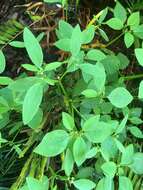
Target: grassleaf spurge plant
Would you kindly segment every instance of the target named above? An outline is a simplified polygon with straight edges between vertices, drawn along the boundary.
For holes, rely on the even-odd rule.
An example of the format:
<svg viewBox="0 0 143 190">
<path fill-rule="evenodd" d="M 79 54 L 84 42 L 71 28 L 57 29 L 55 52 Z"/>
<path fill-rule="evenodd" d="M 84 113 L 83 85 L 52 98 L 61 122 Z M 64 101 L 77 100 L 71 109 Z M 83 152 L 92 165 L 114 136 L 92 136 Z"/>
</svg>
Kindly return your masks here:
<svg viewBox="0 0 143 190">
<path fill-rule="evenodd" d="M 143 66 L 143 53 L 142 42 L 143 36 L 142 23 L 140 23 L 140 12 L 134 12 L 129 15 L 125 8 L 118 1 L 115 8 L 110 10 L 113 13 L 114 17 L 104 21 L 108 12 L 108 8 L 104 9 L 97 20 L 94 16 L 93 21 L 82 31 L 79 25 L 73 26 L 63 20 L 59 21 L 59 25 L 56 31 L 58 39 L 55 43 L 56 47 L 65 52 L 65 60 L 47 63 L 44 57 L 43 52 L 38 40 L 28 28 L 24 28 L 22 47 L 25 47 L 31 61 L 31 63 L 21 65 L 26 70 L 20 76 L 14 79 L 4 76 L 0 76 L 0 127 L 1 131 L 0 142 L 1 146 L 10 146 L 16 151 L 20 158 L 27 156 L 27 160 L 19 176 L 15 182 L 10 188 L 10 190 L 59 190 L 63 189 L 68 190 L 74 189 L 85 190 L 140 190 L 142 187 L 143 161 L 142 144 L 143 134 L 141 130 L 142 121 L 143 80 L 139 79 L 143 77 L 143 72 L 136 75 L 125 76 L 124 71 L 132 62 L 126 55 L 121 52 L 115 53 L 108 47 L 124 36 L 124 41 L 127 48 L 134 44 L 136 60 L 136 67 Z M 3 131 L 10 122 L 16 122 L 10 119 L 13 115 L 17 115 L 18 119 L 17 123 L 22 121 L 22 125 L 16 125 L 8 128 L 13 136 L 17 135 L 25 129 L 27 132 L 28 139 L 25 147 L 23 143 L 17 144 L 15 138 L 11 141 L 9 137 L 3 136 Z M 115 30 L 122 30 L 119 35 L 110 41 L 104 29 L 106 25 Z M 5 58 L 1 50 L 0 55 L 0 72 L 2 73 L 5 69 Z M 96 36 L 100 36 L 108 44 L 103 44 L 98 47 L 95 43 Z M 129 86 L 127 82 L 133 79 L 137 79 L 136 91 Z M 14 47 L 19 46 L 19 43 L 14 43 Z M 34 73 L 29 77 L 27 72 Z M 135 59 L 133 54 L 130 58 Z M 14 148 L 17 145 L 18 149 Z"/>
</svg>

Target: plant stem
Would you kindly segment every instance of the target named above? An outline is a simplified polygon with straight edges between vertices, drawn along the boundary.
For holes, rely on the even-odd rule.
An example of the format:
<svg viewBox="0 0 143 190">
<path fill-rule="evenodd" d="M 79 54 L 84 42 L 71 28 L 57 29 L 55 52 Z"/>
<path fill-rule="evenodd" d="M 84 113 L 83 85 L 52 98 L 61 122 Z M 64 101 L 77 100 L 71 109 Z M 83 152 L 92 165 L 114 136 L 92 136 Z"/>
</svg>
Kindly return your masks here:
<svg viewBox="0 0 143 190">
<path fill-rule="evenodd" d="M 133 187 L 134 186 L 135 186 L 137 181 L 139 180 L 139 176 L 136 174 L 135 174 L 132 180 Z"/>
<path fill-rule="evenodd" d="M 61 82 L 62 80 L 65 76 L 67 73 L 67 72 L 66 70 L 60 78 Z"/>
<path fill-rule="evenodd" d="M 124 80 L 128 80 L 126 81 L 135 79 L 139 78 L 143 78 L 143 74 L 140 74 L 136 75 L 128 76 L 124 77 L 120 77 Z"/>
<path fill-rule="evenodd" d="M 105 45 L 105 49 L 106 48 L 111 45 L 119 39 L 121 38 L 119 37 L 123 37 L 121 36 L 125 33 L 124 32 L 122 33 L 118 36 L 112 40 L 107 44 Z"/>
<path fill-rule="evenodd" d="M 139 178 L 141 179 L 138 179 L 137 183 L 135 185 L 134 190 L 138 190 L 141 189 L 142 183 L 142 177 Z"/>
<path fill-rule="evenodd" d="M 37 177 L 39 180 L 43 178 L 44 172 L 47 162 L 49 158 L 45 157 L 42 157 L 41 160 L 40 169 L 39 173 Z"/>
<path fill-rule="evenodd" d="M 59 84 L 64 96 L 64 102 L 67 108 L 69 113 L 72 114 L 72 110 L 71 101 L 63 85 L 61 81 L 61 79 L 59 79 Z"/>
<path fill-rule="evenodd" d="M 60 79 L 59 81 L 59 84 L 62 91 L 64 95 L 64 96 L 68 97 L 67 92 L 66 92 L 62 83 Z"/>
<path fill-rule="evenodd" d="M 22 169 L 22 170 L 17 180 L 10 188 L 10 190 L 18 190 L 19 188 L 24 182 L 26 176 L 31 162 L 33 157 L 33 152 L 27 160 L 23 168 Z"/>
<path fill-rule="evenodd" d="M 81 118 L 85 121 L 86 121 L 86 118 L 78 111 L 76 107 L 72 104 L 73 109 L 74 109 Z"/>
<path fill-rule="evenodd" d="M 30 176 L 34 178 L 35 176 L 35 171 L 37 170 L 38 162 L 38 158 L 36 156 L 35 159 L 34 157 L 30 166 L 30 170 L 29 175 Z"/>
<path fill-rule="evenodd" d="M 19 158 L 25 157 L 24 156 L 25 154 L 30 148 L 34 143 L 36 140 L 37 133 L 33 132 L 32 133 L 26 144 L 26 146 L 24 150 L 20 153 Z"/>
</svg>

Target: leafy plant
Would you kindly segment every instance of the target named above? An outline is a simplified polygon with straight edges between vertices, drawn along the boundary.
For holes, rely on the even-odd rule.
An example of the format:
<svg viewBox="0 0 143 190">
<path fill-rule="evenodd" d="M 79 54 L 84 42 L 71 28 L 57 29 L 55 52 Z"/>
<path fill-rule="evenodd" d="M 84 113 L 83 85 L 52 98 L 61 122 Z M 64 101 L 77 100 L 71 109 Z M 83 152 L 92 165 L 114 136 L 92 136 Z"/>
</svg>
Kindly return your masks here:
<svg viewBox="0 0 143 190">
<path fill-rule="evenodd" d="M 58 39 L 54 45 L 66 54 L 64 60 L 49 63 L 44 58 L 43 52 L 38 40 L 27 27 L 24 29 L 22 47 L 25 47 L 31 63 L 22 65 L 26 72 L 15 79 L 4 76 L 0 76 L 0 84 L 5 87 L 0 89 L 0 114 L 1 118 L 0 122 L 4 123 L 0 128 L 4 129 L 12 116 L 17 113 L 18 121 L 22 123 L 21 129 L 19 126 L 13 128 L 9 127 L 14 135 L 26 129 L 27 140 L 26 147 L 21 143 L 17 143 L 15 139 L 11 142 L 7 137 L 3 137 L 3 132 L 0 141 L 3 146 L 8 145 L 12 147 L 18 146 L 15 150 L 21 159 L 29 152 L 27 160 L 19 176 L 16 181 L 10 188 L 12 190 L 32 190 L 37 188 L 41 190 L 50 189 L 54 190 L 61 189 L 70 189 L 89 190 L 93 189 L 100 190 L 110 190 L 119 189 L 136 190 L 141 189 L 143 169 L 143 155 L 139 141 L 143 136 L 140 126 L 143 123 L 142 118 L 142 106 L 137 107 L 136 102 L 142 103 L 143 95 L 143 81 L 138 81 L 137 92 L 128 86 L 126 81 L 143 78 L 143 74 L 124 76 L 124 70 L 130 66 L 128 57 L 120 51 L 118 54 L 109 49 L 109 46 L 113 44 L 123 36 L 126 47 L 128 48 L 135 43 L 135 55 L 141 67 L 143 66 L 142 61 L 142 47 L 136 47 L 136 39 L 141 45 L 143 32 L 140 29 L 140 12 L 134 12 L 129 15 L 125 8 L 118 1 L 115 7 L 112 11 L 114 17 L 105 21 L 108 9 L 103 10 L 98 18 L 96 19 L 97 25 L 94 25 L 95 17 L 83 31 L 78 24 L 74 27 L 63 20 L 59 21 L 59 25 L 56 31 Z M 108 26 L 112 29 L 117 30 L 122 30 L 120 35 L 109 41 L 109 38 L 102 26 Z M 103 44 L 102 48 L 93 48 L 94 43 L 95 33 L 101 37 L 107 44 Z M 4 71 L 6 62 L 2 51 L 0 57 L 0 69 L 1 73 Z M 28 71 L 32 72 L 32 76 L 28 76 Z M 57 113 L 57 106 L 61 110 Z M 56 157 L 57 161 L 53 158 Z"/>
<path fill-rule="evenodd" d="M 15 38 L 17 34 L 21 32 L 24 29 L 24 25 L 17 21 L 13 19 L 9 20 L 5 23 L 0 25 L 0 45 L 4 45 L 7 44 Z"/>
</svg>

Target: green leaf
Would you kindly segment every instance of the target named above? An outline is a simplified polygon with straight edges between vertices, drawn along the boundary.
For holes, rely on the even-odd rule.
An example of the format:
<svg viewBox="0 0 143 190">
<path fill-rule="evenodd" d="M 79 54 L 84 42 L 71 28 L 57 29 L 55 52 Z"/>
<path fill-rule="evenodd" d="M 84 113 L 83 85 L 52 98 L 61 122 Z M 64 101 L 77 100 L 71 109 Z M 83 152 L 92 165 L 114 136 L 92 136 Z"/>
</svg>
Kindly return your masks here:
<svg viewBox="0 0 143 190">
<path fill-rule="evenodd" d="M 134 149 L 132 144 L 131 144 L 127 146 L 122 154 L 121 161 L 121 165 L 130 165 L 132 162 L 134 153 Z"/>
<path fill-rule="evenodd" d="M 63 64 L 62 62 L 54 62 L 46 64 L 45 69 L 44 67 L 44 71 L 50 71 L 55 70 Z"/>
<path fill-rule="evenodd" d="M 118 149 L 117 148 L 116 143 L 115 145 L 114 138 L 110 136 L 101 143 L 101 150 L 100 150 L 103 155 L 104 153 L 104 157 L 108 158 L 106 159 L 109 160 L 112 158 L 115 158 L 117 154 Z"/>
<path fill-rule="evenodd" d="M 114 190 L 114 182 L 112 178 L 110 177 L 105 177 L 104 180 L 104 190 L 106 189 L 110 190 Z"/>
<path fill-rule="evenodd" d="M 95 61 L 100 61 L 106 58 L 106 56 L 101 50 L 95 49 L 91 49 L 93 50 L 88 51 L 87 55 L 87 59 Z"/>
<path fill-rule="evenodd" d="M 88 151 L 86 155 L 86 158 L 89 159 L 93 157 L 95 157 L 95 156 L 98 152 L 98 148 L 94 147 Z"/>
<path fill-rule="evenodd" d="M 39 109 L 33 118 L 28 124 L 28 126 L 34 129 L 38 128 L 40 125 L 42 121 L 43 117 L 43 111 L 40 109 Z"/>
<path fill-rule="evenodd" d="M 117 1 L 116 5 L 114 9 L 114 17 L 119 19 L 124 22 L 125 22 L 127 18 L 127 14 L 126 9 L 121 5 L 123 4 L 121 4 Z"/>
<path fill-rule="evenodd" d="M 142 132 L 139 128 L 135 127 L 129 127 L 128 129 L 132 135 L 136 137 L 137 138 L 141 138 L 142 140 L 143 136 Z"/>
<path fill-rule="evenodd" d="M 82 94 L 86 97 L 89 98 L 93 98 L 98 96 L 96 95 L 98 95 L 96 91 L 92 89 L 88 89 L 84 90 L 81 94 Z"/>
<path fill-rule="evenodd" d="M 1 144 L 4 143 L 8 142 L 6 139 L 2 138 L 1 133 L 0 131 L 0 147 L 1 149 Z"/>
<path fill-rule="evenodd" d="M 35 65 L 39 68 L 40 68 L 43 62 L 43 54 L 42 50 L 38 41 L 32 33 L 28 28 L 25 28 L 24 31 L 23 36 L 24 40 L 24 44 L 28 54 L 30 58 L 34 65 Z"/>
<path fill-rule="evenodd" d="M 29 64 L 22 64 L 22 67 L 29 71 L 36 72 L 38 72 L 39 71 L 37 67 L 33 65 Z"/>
<path fill-rule="evenodd" d="M 27 177 L 26 180 L 28 187 L 29 190 L 47 190 L 49 185 L 49 181 L 47 177 L 45 175 L 42 180 L 42 182 L 40 179 L 40 181 L 32 177 Z"/>
<path fill-rule="evenodd" d="M 134 154 L 133 158 L 133 162 L 130 166 L 130 167 L 133 171 L 134 172 L 137 174 L 142 175 L 143 173 L 143 153 L 138 152 Z"/>
<path fill-rule="evenodd" d="M 12 47 L 21 48 L 25 48 L 25 46 L 24 42 L 20 41 L 13 41 L 8 44 L 12 46 Z M 43 31 L 42 33 L 40 33 L 37 37 L 38 42 L 40 42 L 45 34 Z"/>
<path fill-rule="evenodd" d="M 136 48 L 135 50 L 135 54 L 138 61 L 141 66 L 143 66 L 143 58 L 142 60 L 143 52 L 143 48 Z"/>
<path fill-rule="evenodd" d="M 72 35 L 73 29 L 72 25 L 71 25 L 63 20 L 60 20 L 59 23 L 59 31 L 58 31 L 60 35 L 60 39 L 69 38 L 70 39 Z"/>
<path fill-rule="evenodd" d="M 99 17 L 98 22 L 101 24 L 105 19 L 108 13 L 108 7 L 104 9 L 103 8 L 101 16 Z"/>
<path fill-rule="evenodd" d="M 69 137 L 68 133 L 63 130 L 54 130 L 54 131 L 47 133 L 44 137 L 41 142 L 34 150 L 34 152 L 43 156 L 48 157 L 52 157 L 56 156 L 61 153 L 66 149 L 69 139 Z"/>
<path fill-rule="evenodd" d="M 135 108 L 131 108 L 129 114 L 130 117 L 140 117 L 142 112 L 142 108 L 138 107 L 133 107 Z"/>
<path fill-rule="evenodd" d="M 44 32 L 41 32 L 37 37 L 38 42 L 40 42 L 43 38 L 45 34 Z"/>
<path fill-rule="evenodd" d="M 108 177 L 114 178 L 114 175 L 115 177 L 117 167 L 115 163 L 110 161 L 105 163 L 101 166 L 101 167 L 105 176 L 110 176 Z"/>
<path fill-rule="evenodd" d="M 118 139 L 114 138 L 114 140 L 118 149 L 121 151 L 119 152 L 123 152 L 121 153 L 125 152 L 125 149 L 123 145 Z"/>
<path fill-rule="evenodd" d="M 66 38 L 65 39 L 61 39 L 55 42 L 55 46 L 60 49 L 64 51 L 65 51 L 69 52 L 70 50 L 70 46 L 71 40 Z"/>
<path fill-rule="evenodd" d="M 123 87 L 119 87 L 115 89 L 109 94 L 108 98 L 113 105 L 118 108 L 123 108 L 127 106 L 133 99 L 132 95 L 130 94 L 128 90 Z"/>
<path fill-rule="evenodd" d="M 90 26 L 82 32 L 82 44 L 87 44 L 91 42 L 93 40 L 95 32 L 95 26 L 92 25 Z"/>
<path fill-rule="evenodd" d="M 79 166 L 86 160 L 87 146 L 83 138 L 82 137 L 78 137 L 75 141 L 73 147 L 73 151 L 74 159 L 77 165 L 78 166 Z"/>
<path fill-rule="evenodd" d="M 70 50 L 73 56 L 75 56 L 79 54 L 82 43 L 82 33 L 80 29 L 80 27 L 78 24 L 73 30 L 71 39 L 70 44 Z"/>
<path fill-rule="evenodd" d="M 99 115 L 95 115 L 97 116 L 93 116 L 86 120 L 84 124 L 83 123 L 83 127 L 82 127 L 84 131 L 88 131 L 88 129 L 93 128 L 94 130 L 95 125 L 98 124 L 100 117 Z"/>
<path fill-rule="evenodd" d="M 133 32 L 134 35 L 140 39 L 143 39 L 143 24 L 137 26 L 133 26 L 132 28 Z"/>
<path fill-rule="evenodd" d="M 63 167 L 66 175 L 69 176 L 70 176 L 73 169 L 74 163 L 74 161 L 72 153 L 70 150 L 71 149 L 67 149 L 63 164 Z"/>
<path fill-rule="evenodd" d="M 74 129 L 75 125 L 74 120 L 71 115 L 67 114 L 69 113 L 62 112 L 62 120 L 64 127 L 70 131 Z"/>
<path fill-rule="evenodd" d="M 102 64 L 98 62 L 96 65 L 88 64 L 89 63 L 85 64 L 83 64 L 79 67 L 81 68 L 84 79 L 85 79 L 85 81 L 88 76 L 88 80 L 87 82 L 91 81 L 91 82 L 88 87 L 90 89 L 94 89 L 94 90 L 98 92 L 96 93 L 101 93 L 104 89 L 106 78 L 105 70 L 103 65 Z M 90 80 L 93 79 L 92 81 Z"/>
<path fill-rule="evenodd" d="M 140 83 L 139 88 L 138 98 L 141 99 L 143 99 L 143 79 Z"/>
<path fill-rule="evenodd" d="M 81 179 L 74 181 L 73 184 L 77 189 L 82 190 L 91 190 L 95 188 L 96 184 L 90 180 L 86 179 Z"/>
<path fill-rule="evenodd" d="M 115 30 L 119 30 L 123 29 L 124 26 L 122 21 L 120 19 L 116 18 L 112 18 L 107 21 L 106 22 L 107 25 L 111 28 Z"/>
<path fill-rule="evenodd" d="M 143 120 L 139 119 L 141 118 L 136 117 L 133 117 L 129 118 L 129 119 L 132 124 L 138 125 L 143 123 Z"/>
<path fill-rule="evenodd" d="M 100 121 L 102 122 L 97 122 L 96 120 L 96 122 L 92 124 L 92 122 L 87 125 L 87 123 L 84 124 L 83 129 L 85 133 L 84 132 L 85 136 L 89 139 L 88 140 L 94 143 L 100 143 L 102 142 L 113 133 L 114 129 L 113 131 L 113 127 L 112 124 L 107 123 Z"/>
<path fill-rule="evenodd" d="M 37 77 L 24 77 L 26 78 L 21 78 L 12 82 L 8 87 L 10 89 L 15 92 L 24 92 L 28 90 L 28 89 L 34 85 L 34 84 L 43 82 L 43 80 Z"/>
<path fill-rule="evenodd" d="M 124 176 L 120 176 L 119 179 L 119 190 L 133 190 L 133 186 L 131 180 L 128 178 Z"/>
<path fill-rule="evenodd" d="M 55 85 L 56 81 L 57 83 L 57 80 L 49 79 L 51 78 L 47 77 L 43 79 L 44 81 L 45 82 L 50 85 L 52 86 Z"/>
<path fill-rule="evenodd" d="M 29 123 L 33 118 L 37 112 L 42 101 L 43 93 L 43 87 L 41 83 L 38 83 L 29 88 L 29 90 L 28 90 L 24 99 L 22 113 L 23 121 L 25 125 Z"/>
<path fill-rule="evenodd" d="M 128 115 L 126 115 L 120 124 L 115 133 L 117 134 L 122 133 L 122 132 L 124 129 L 126 125 L 128 119 Z"/>
<path fill-rule="evenodd" d="M 127 21 L 127 25 L 132 26 L 138 26 L 140 22 L 140 13 L 139 12 L 135 12 L 133 13 L 129 16 Z"/>
<path fill-rule="evenodd" d="M 103 114 L 107 114 L 111 113 L 113 107 L 111 103 L 109 102 L 103 102 L 101 106 L 101 110 Z"/>
<path fill-rule="evenodd" d="M 124 36 L 124 41 L 127 48 L 131 47 L 134 42 L 134 37 L 130 32 L 126 32 Z"/>
<path fill-rule="evenodd" d="M 104 178 L 100 179 L 100 180 L 97 185 L 96 188 L 96 190 L 105 190 L 104 185 Z"/>
<path fill-rule="evenodd" d="M 94 169 L 93 167 L 81 167 L 77 169 L 79 169 L 79 170 L 76 176 L 74 177 L 77 179 L 87 179 L 91 177 L 93 175 Z"/>
<path fill-rule="evenodd" d="M 114 81 L 118 79 L 118 75 L 120 63 L 120 61 L 118 57 L 114 55 L 107 55 L 105 59 L 103 60 L 101 60 L 101 62 L 103 65 L 105 69 L 106 73 L 107 80 L 110 82 Z"/>
<path fill-rule="evenodd" d="M 4 76 L 0 77 L 0 85 L 8 85 L 12 83 L 14 81 L 12 79 L 8 77 L 2 77 Z"/>
<path fill-rule="evenodd" d="M 119 65 L 119 69 L 123 70 L 126 69 L 130 62 L 127 56 L 120 52 L 120 54 L 119 52 L 117 56 L 120 61 Z"/>
<path fill-rule="evenodd" d="M 13 41 L 9 43 L 10 46 L 18 48 L 24 48 L 25 47 L 24 42 L 20 41 Z"/>
<path fill-rule="evenodd" d="M 107 42 L 109 41 L 109 39 L 105 31 L 99 28 L 99 32 L 102 38 Z"/>
<path fill-rule="evenodd" d="M 4 72 L 6 66 L 6 62 L 5 57 L 2 51 L 0 49 L 0 74 Z"/>
</svg>

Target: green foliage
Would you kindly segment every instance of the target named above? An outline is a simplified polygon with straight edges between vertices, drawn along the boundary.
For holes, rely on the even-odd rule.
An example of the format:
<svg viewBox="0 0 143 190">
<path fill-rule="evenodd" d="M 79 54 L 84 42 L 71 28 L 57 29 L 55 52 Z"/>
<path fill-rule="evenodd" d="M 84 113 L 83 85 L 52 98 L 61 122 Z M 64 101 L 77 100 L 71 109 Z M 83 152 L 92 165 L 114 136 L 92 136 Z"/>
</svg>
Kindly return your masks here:
<svg viewBox="0 0 143 190">
<path fill-rule="evenodd" d="M 50 132 L 46 134 L 41 142 L 36 148 L 34 151 L 35 152 L 41 155 L 49 157 L 58 155 L 59 154 L 63 152 L 67 146 L 69 139 L 69 135 L 63 130 L 57 130 Z M 48 148 L 47 146 L 48 144 Z"/>
<path fill-rule="evenodd" d="M 108 97 L 111 103 L 115 106 L 119 108 L 123 108 L 127 106 L 133 99 L 132 95 L 127 91 L 128 90 L 122 87 L 117 87 L 119 88 L 114 89 L 109 95 Z"/>
<path fill-rule="evenodd" d="M 105 23 L 110 27 L 115 30 L 119 30 L 123 29 L 123 22 L 118 18 L 112 18 Z"/>
<path fill-rule="evenodd" d="M 133 190 L 135 186 L 141 188 L 141 179 L 143 172 L 143 154 L 141 148 L 140 141 L 143 137 L 141 126 L 143 122 L 142 116 L 143 83 L 142 79 L 133 84 L 132 79 L 138 79 L 143 77 L 143 73 L 129 76 L 124 72 L 130 68 L 132 61 L 137 66 L 143 67 L 142 54 L 143 54 L 142 45 L 142 25 L 139 12 L 129 12 L 118 1 L 114 9 L 104 9 L 96 20 L 97 26 L 90 23 L 85 29 L 81 29 L 80 25 L 73 26 L 61 19 L 56 32 L 58 40 L 53 44 L 62 51 L 66 53 L 62 60 L 48 63 L 44 56 L 43 51 L 39 43 L 44 34 L 37 37 L 26 27 L 23 33 L 23 41 L 14 41 L 10 43 L 11 46 L 19 48 L 25 48 L 29 58 L 29 64 L 23 62 L 22 66 L 25 71 L 16 78 L 12 79 L 4 75 L 6 61 L 2 51 L 0 53 L 0 73 L 4 74 L 0 78 L 0 127 L 1 131 L 0 136 L 0 143 L 2 156 L 4 147 L 9 147 L 20 159 L 27 158 L 25 163 L 19 176 L 10 189 L 13 190 L 44 190 L 49 189 L 56 190 L 60 189 L 99 190 L 112 190 L 116 189 L 123 190 Z M 122 37 L 127 48 L 135 46 L 134 53 L 129 58 L 122 52 L 113 52 L 109 47 Z M 97 34 L 101 40 L 109 41 L 109 39 L 104 29 L 107 27 L 114 30 L 121 30 L 121 34 L 99 48 L 94 45 Z M 109 10 L 114 16 L 105 20 Z M 50 3 L 57 2 L 64 3 L 67 1 L 44 1 Z M 23 132 L 27 139 L 21 139 Z M 127 81 L 130 81 L 130 86 Z"/>
<path fill-rule="evenodd" d="M 84 189 L 89 190 L 90 190 L 94 188 L 95 187 L 95 183 L 94 183 L 91 181 L 87 179 L 79 179 L 81 180 L 77 180 L 73 182 L 74 185 L 77 189 L 82 190 L 86 190 Z"/>
<path fill-rule="evenodd" d="M 43 94 L 43 87 L 40 83 L 36 83 L 38 84 L 35 84 L 31 87 L 29 89 L 26 94 L 24 99 L 22 112 L 23 120 L 24 124 L 28 124 L 33 118 L 37 112 L 41 103 Z"/>
<path fill-rule="evenodd" d="M 42 50 L 38 42 L 38 41 L 27 27 L 26 29 L 25 27 L 23 35 L 24 43 L 24 44 L 29 56 L 31 59 L 34 65 L 40 68 L 43 62 L 43 55 Z"/>
<path fill-rule="evenodd" d="M 6 65 L 6 62 L 5 57 L 2 51 L 0 51 L 0 73 L 3 73 L 5 69 Z"/>
<path fill-rule="evenodd" d="M 9 20 L 3 24 L 0 25 L 0 45 L 2 45 L 2 46 L 9 43 L 10 42 L 15 38 L 17 34 L 21 32 L 24 28 L 24 25 L 17 21 L 13 19 Z"/>
</svg>

